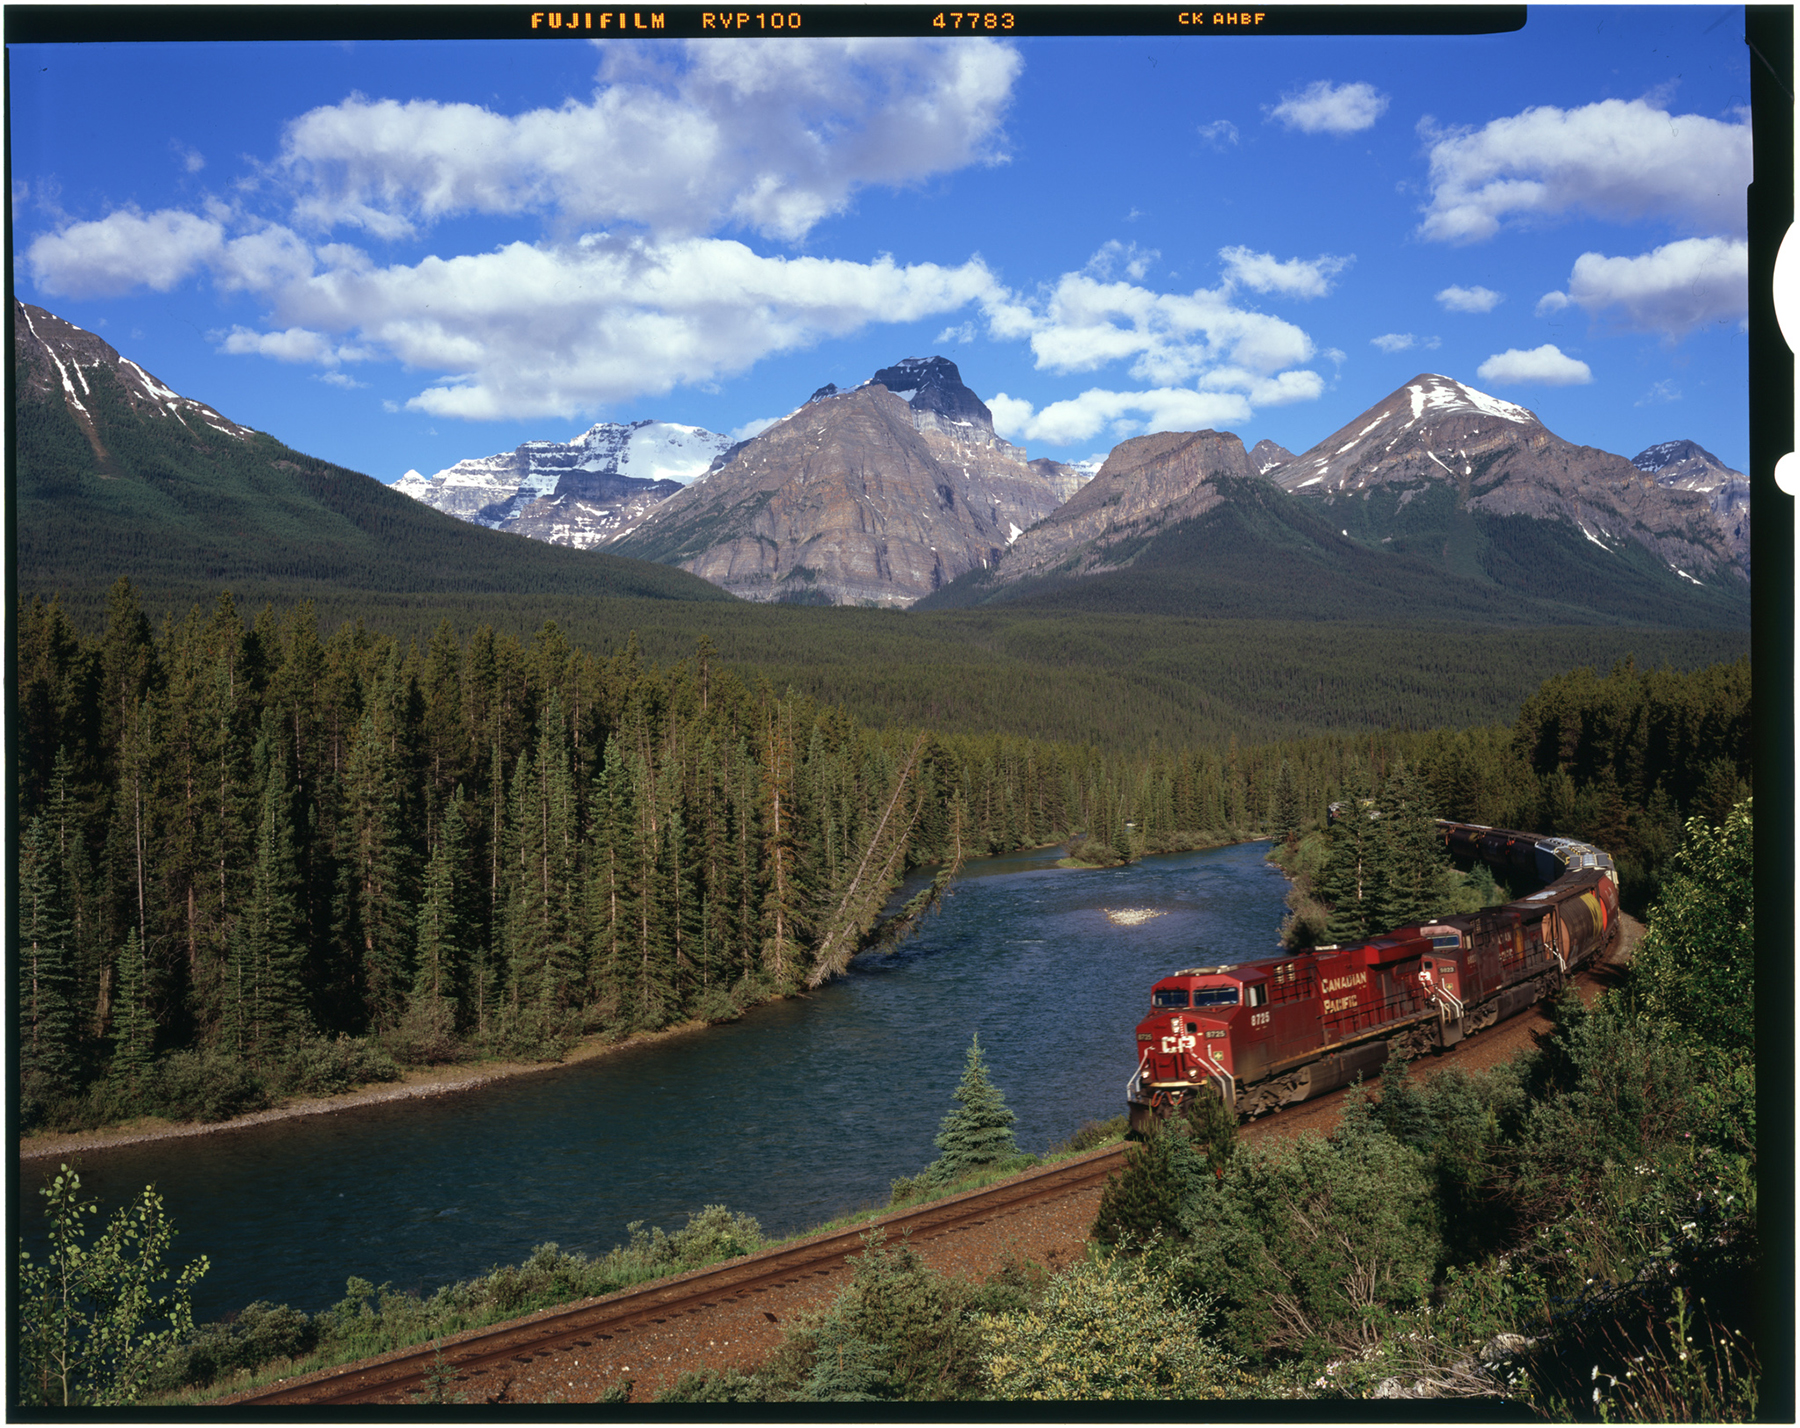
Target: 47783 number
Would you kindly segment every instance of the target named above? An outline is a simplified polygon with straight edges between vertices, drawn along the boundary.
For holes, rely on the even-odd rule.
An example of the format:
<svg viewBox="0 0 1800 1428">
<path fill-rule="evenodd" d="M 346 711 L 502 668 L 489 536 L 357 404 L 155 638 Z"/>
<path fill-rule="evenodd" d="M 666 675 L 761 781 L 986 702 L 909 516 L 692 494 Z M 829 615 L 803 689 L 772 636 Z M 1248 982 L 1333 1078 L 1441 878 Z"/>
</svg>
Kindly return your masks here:
<svg viewBox="0 0 1800 1428">
<path fill-rule="evenodd" d="M 1014 27 L 1014 16 L 1012 12 L 938 12 L 932 23 L 934 28 L 958 30 L 962 29 L 1009 30 Z"/>
</svg>

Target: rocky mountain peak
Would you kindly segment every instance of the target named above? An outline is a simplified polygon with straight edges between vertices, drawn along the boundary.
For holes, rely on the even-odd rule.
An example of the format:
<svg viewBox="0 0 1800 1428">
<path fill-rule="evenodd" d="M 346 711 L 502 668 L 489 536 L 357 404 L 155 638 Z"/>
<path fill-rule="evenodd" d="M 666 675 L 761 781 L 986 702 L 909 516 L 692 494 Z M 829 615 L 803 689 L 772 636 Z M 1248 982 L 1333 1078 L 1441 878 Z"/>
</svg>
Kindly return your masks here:
<svg viewBox="0 0 1800 1428">
<path fill-rule="evenodd" d="M 1295 459 L 1293 453 L 1277 443 L 1265 438 L 1257 443 L 1249 452 L 1250 461 L 1260 474 L 1266 475 L 1277 467 L 1288 464 Z"/>
<path fill-rule="evenodd" d="M 975 392 L 965 385 L 955 364 L 942 356 L 907 358 L 874 374 L 869 382 L 883 386 L 909 404 L 917 419 L 928 414 L 937 416 L 945 427 L 976 425 L 992 435 L 992 414 Z M 933 423 L 920 422 L 921 429 Z"/>
<path fill-rule="evenodd" d="M 1647 448 L 1632 459 L 1633 466 L 1655 477 L 1660 484 L 1690 490 L 1715 490 L 1733 480 L 1748 483 L 1746 475 L 1727 466 L 1718 458 L 1694 441 L 1682 439 L 1665 442 Z"/>
<path fill-rule="evenodd" d="M 1400 539 L 1412 517 L 1401 514 L 1417 498 L 1444 499 L 1465 512 L 1567 522 L 1601 550 L 1617 551 L 1634 542 L 1644 547 L 1681 578 L 1696 583 L 1709 571 L 1745 571 L 1726 523 L 1707 508 L 1705 495 L 1674 489 L 1617 454 L 1571 443 L 1549 431 L 1532 410 L 1488 395 L 1441 374 L 1419 375 L 1306 452 L 1274 470 L 1270 478 L 1289 492 L 1326 501 L 1379 497 L 1381 541 Z"/>
<path fill-rule="evenodd" d="M 91 407 L 95 399 L 91 378 L 103 373 L 115 383 L 115 392 L 136 414 L 177 422 L 193 430 L 214 432 L 241 440 L 253 434 L 251 429 L 229 420 L 208 405 L 182 396 L 131 360 L 124 357 L 102 339 L 45 310 L 14 299 L 14 335 L 21 397 L 31 392 L 47 398 L 59 395 L 88 438 L 104 470 L 109 462 L 99 442 Z"/>
</svg>

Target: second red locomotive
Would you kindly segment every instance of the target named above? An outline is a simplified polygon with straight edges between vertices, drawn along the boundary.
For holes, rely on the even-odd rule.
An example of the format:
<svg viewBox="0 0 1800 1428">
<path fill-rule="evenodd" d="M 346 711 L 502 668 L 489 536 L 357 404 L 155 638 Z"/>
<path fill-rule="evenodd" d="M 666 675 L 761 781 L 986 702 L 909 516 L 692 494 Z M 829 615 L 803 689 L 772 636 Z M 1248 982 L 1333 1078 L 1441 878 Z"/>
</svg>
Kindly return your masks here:
<svg viewBox="0 0 1800 1428">
<path fill-rule="evenodd" d="M 1155 983 L 1150 1013 L 1137 1025 L 1137 1069 L 1126 1091 L 1131 1124 L 1140 1133 L 1200 1092 L 1216 1094 L 1241 1116 L 1254 1117 L 1375 1074 L 1393 1053 L 1409 1057 L 1450 1045 L 1552 995 L 1570 973 L 1602 953 L 1616 933 L 1619 907 L 1611 857 L 1587 844 L 1440 820 L 1439 829 L 1452 851 L 1512 872 L 1534 873 L 1549 885 L 1503 906 L 1396 930 L 1353 947 L 1332 946 L 1235 963 L 1185 968 Z"/>
</svg>

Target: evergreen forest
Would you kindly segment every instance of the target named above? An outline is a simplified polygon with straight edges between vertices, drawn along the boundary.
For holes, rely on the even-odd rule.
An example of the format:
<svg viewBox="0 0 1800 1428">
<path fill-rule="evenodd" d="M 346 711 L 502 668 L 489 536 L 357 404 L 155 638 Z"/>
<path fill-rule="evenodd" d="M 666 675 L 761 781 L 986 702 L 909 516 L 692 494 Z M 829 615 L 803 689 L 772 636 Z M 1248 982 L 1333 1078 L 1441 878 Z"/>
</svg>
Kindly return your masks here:
<svg viewBox="0 0 1800 1428">
<path fill-rule="evenodd" d="M 1320 826 L 1327 803 L 1405 769 L 1435 814 L 1590 838 L 1618 856 L 1628 896 L 1649 892 L 1691 813 L 1717 817 L 1747 790 L 1751 741 L 1749 663 L 1552 678 L 1525 702 L 1513 727 L 1341 734 L 1143 752 L 1020 735 L 870 727 L 843 709 L 725 662 L 708 639 L 666 665 L 647 658 L 635 637 L 606 656 L 580 649 L 552 622 L 527 639 L 443 621 L 423 643 L 344 624 L 323 636 L 310 603 L 243 617 L 229 594 L 154 628 L 129 582 L 117 582 L 99 635 L 83 636 L 52 600 L 19 607 L 16 722 L 21 1096 L 27 1124 L 90 1125 L 144 1112 L 218 1119 L 282 1095 L 395 1074 L 394 1066 L 489 1053 L 552 1058 L 582 1034 L 621 1036 L 696 1018 L 718 1020 L 832 977 L 870 937 L 897 936 L 921 907 L 882 917 L 904 871 L 1078 837 L 1080 857 L 1095 862 Z"/>
</svg>

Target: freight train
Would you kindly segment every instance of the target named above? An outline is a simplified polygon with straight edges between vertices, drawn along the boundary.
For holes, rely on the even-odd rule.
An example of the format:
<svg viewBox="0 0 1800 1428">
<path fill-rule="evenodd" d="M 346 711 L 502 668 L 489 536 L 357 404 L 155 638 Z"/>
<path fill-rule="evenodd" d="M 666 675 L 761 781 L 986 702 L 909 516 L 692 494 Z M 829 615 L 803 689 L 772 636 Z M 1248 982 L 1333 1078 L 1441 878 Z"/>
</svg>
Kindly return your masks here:
<svg viewBox="0 0 1800 1428">
<path fill-rule="evenodd" d="M 1197 1094 L 1215 1094 L 1241 1117 L 1258 1116 L 1375 1074 L 1394 1053 L 1408 1058 L 1449 1047 L 1554 994 L 1572 972 L 1601 956 L 1617 934 L 1618 898 L 1611 856 L 1582 842 L 1439 820 L 1439 833 L 1454 856 L 1482 861 L 1514 881 L 1542 881 L 1542 889 L 1501 906 L 1401 928 L 1353 946 L 1327 946 L 1229 964 L 1190 967 L 1159 980 L 1151 991 L 1151 1011 L 1137 1026 L 1137 1068 L 1126 1090 L 1131 1129 L 1142 1133 Z"/>
</svg>

